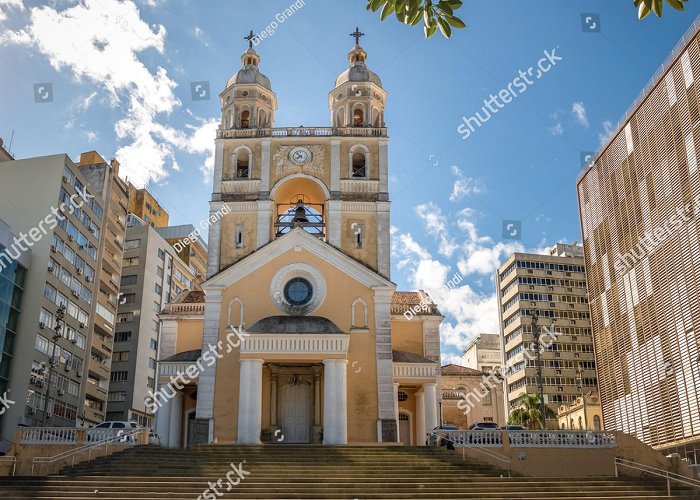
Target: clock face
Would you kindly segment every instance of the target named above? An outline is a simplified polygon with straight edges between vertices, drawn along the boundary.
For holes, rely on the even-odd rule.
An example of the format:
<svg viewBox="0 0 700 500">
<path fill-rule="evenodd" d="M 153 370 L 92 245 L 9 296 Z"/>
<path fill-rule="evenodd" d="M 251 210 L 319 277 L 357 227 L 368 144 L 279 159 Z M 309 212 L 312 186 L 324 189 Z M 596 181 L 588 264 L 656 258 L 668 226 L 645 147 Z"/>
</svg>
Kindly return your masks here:
<svg viewBox="0 0 700 500">
<path fill-rule="evenodd" d="M 304 165 L 308 163 L 311 159 L 311 153 L 308 149 L 301 147 L 295 148 L 290 152 L 290 159 L 294 164 L 299 165 Z"/>
</svg>

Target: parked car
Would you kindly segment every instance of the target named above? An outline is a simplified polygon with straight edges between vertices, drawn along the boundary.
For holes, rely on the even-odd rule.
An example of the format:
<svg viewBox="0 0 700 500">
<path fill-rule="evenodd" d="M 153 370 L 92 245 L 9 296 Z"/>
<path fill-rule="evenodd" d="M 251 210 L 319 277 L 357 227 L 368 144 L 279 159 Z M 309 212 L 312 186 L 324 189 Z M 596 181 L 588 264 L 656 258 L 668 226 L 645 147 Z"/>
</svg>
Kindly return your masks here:
<svg viewBox="0 0 700 500">
<path fill-rule="evenodd" d="M 525 427 L 520 425 L 508 425 L 500 427 L 501 430 L 514 431 L 522 431 L 529 430 Z"/>
<path fill-rule="evenodd" d="M 99 430 L 104 429 L 121 429 L 124 433 L 140 427 L 135 422 L 121 421 L 107 421 L 102 423 L 101 423 L 87 431 L 87 441 L 99 441 L 107 438 L 108 436 Z M 126 442 L 134 439 L 133 436 L 126 436 L 119 441 L 121 442 Z"/>
<path fill-rule="evenodd" d="M 453 443 L 448 439 L 444 436 L 444 431 L 452 431 L 459 430 L 459 428 L 453 425 L 444 424 L 434 428 L 428 435 L 426 442 L 426 446 L 435 446 L 439 444 L 441 446 L 445 446 L 449 449 L 454 449 Z M 443 434 L 441 437 L 440 434 Z"/>
<path fill-rule="evenodd" d="M 478 422 L 480 423 L 475 423 L 470 425 L 467 430 L 498 430 L 498 424 L 493 422 Z"/>
<path fill-rule="evenodd" d="M 148 438 L 148 444 L 150 445 L 154 445 L 159 446 L 160 444 L 160 440 L 159 435 L 152 431 L 149 431 Z"/>
</svg>

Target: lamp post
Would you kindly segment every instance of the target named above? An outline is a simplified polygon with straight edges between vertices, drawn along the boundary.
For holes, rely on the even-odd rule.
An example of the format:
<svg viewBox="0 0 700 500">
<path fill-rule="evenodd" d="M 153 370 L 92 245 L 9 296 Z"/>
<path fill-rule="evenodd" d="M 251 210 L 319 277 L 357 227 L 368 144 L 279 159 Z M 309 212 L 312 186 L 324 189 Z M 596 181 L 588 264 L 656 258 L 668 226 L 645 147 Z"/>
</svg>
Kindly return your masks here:
<svg viewBox="0 0 700 500">
<path fill-rule="evenodd" d="M 587 419 L 586 404 L 584 391 L 583 386 L 582 366 L 581 362 L 579 362 L 576 369 L 577 377 L 580 389 L 583 407 L 584 429 L 588 429 Z"/>
<path fill-rule="evenodd" d="M 53 337 L 52 336 L 53 344 L 52 354 L 49 363 L 49 369 L 46 392 L 44 410 L 42 421 L 42 427 L 46 427 L 49 405 L 49 400 L 52 377 L 55 361 L 56 349 L 58 341 L 62 335 L 62 330 L 64 323 L 65 313 L 66 309 L 65 305 L 60 305 L 56 311 L 55 319 L 56 318 Z"/>
<path fill-rule="evenodd" d="M 537 355 L 537 371 L 540 401 L 541 405 L 541 425 L 543 430 L 546 430 L 546 419 L 544 395 L 542 372 L 541 354 L 540 333 L 538 323 L 538 316 L 535 312 L 532 316 L 533 335 L 535 339 Z"/>
</svg>

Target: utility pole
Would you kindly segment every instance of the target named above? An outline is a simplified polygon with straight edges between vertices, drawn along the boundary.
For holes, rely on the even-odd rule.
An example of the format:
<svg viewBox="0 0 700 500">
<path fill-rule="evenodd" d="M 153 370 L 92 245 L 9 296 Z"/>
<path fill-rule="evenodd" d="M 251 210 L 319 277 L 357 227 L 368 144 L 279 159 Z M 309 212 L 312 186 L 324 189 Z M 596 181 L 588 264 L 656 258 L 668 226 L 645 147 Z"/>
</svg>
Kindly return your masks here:
<svg viewBox="0 0 700 500">
<path fill-rule="evenodd" d="M 546 419 L 543 382 L 542 371 L 541 353 L 540 334 L 538 323 L 538 316 L 535 312 L 532 316 L 533 335 L 535 339 L 537 354 L 537 371 L 540 401 L 541 405 L 541 422 L 542 430 L 546 430 Z"/>
<path fill-rule="evenodd" d="M 56 348 L 58 341 L 62 336 L 62 330 L 64 323 L 65 313 L 66 309 L 65 305 L 62 305 L 56 310 L 54 332 L 52 339 L 53 343 L 52 355 L 49 361 L 49 369 L 43 417 L 42 422 L 42 427 L 46 427 L 49 407 L 49 399 L 54 366 L 57 364 L 55 359 L 56 353 Z"/>
</svg>

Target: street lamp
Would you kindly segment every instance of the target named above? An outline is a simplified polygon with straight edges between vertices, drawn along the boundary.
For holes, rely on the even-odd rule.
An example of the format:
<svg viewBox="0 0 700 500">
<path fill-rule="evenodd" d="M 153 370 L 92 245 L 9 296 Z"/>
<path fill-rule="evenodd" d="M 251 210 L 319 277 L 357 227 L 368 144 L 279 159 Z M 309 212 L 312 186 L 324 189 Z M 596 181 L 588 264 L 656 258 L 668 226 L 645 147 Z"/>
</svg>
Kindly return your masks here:
<svg viewBox="0 0 700 500">
<path fill-rule="evenodd" d="M 588 430 L 587 419 L 586 404 L 583 386 L 583 377 L 582 371 L 583 371 L 581 362 L 578 362 L 576 370 L 578 383 L 579 383 L 583 407 L 584 421 L 584 429 Z"/>
<path fill-rule="evenodd" d="M 66 309 L 65 305 L 60 305 L 56 311 L 55 319 L 56 318 L 54 329 L 52 354 L 50 359 L 46 393 L 45 400 L 44 411 L 42 421 L 42 426 L 45 427 L 47 422 L 49 403 L 49 398 L 52 379 L 53 370 L 56 363 L 55 357 L 57 344 L 62 335 L 62 330 L 64 323 L 65 313 Z"/>
<path fill-rule="evenodd" d="M 538 316 L 535 312 L 531 317 L 532 318 L 533 334 L 536 342 L 537 360 L 537 371 L 540 401 L 541 405 L 541 425 L 543 430 L 546 430 L 546 419 L 544 395 L 541 355 L 540 333 L 538 323 Z"/>
</svg>

